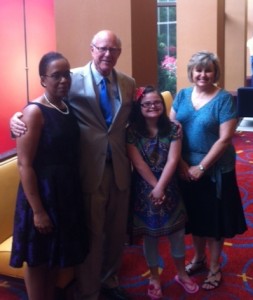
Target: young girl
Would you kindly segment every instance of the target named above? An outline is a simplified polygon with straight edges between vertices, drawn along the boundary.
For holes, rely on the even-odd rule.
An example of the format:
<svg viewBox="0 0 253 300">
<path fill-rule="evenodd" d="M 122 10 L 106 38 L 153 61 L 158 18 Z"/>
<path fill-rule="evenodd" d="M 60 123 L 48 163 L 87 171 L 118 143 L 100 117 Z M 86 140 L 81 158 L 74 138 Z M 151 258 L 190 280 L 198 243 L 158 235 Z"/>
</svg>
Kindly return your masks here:
<svg viewBox="0 0 253 300">
<path fill-rule="evenodd" d="M 156 89 L 151 86 L 138 89 L 136 97 L 130 117 L 129 127 L 127 129 L 127 148 L 128 154 L 133 166 L 133 234 L 144 236 L 144 253 L 147 264 L 150 270 L 150 283 L 148 289 L 148 296 L 152 299 L 162 299 L 162 293 L 158 269 L 158 245 L 159 237 L 167 235 L 170 241 L 172 254 L 178 274 L 175 276 L 175 280 L 189 293 L 193 293 L 197 292 L 199 288 L 197 284 L 191 280 L 185 271 L 185 258 L 184 229 L 186 218 L 186 212 L 177 186 L 177 182 L 174 174 L 181 154 L 181 141 L 177 125 L 169 120 L 166 114 L 165 104 L 161 94 Z"/>
</svg>

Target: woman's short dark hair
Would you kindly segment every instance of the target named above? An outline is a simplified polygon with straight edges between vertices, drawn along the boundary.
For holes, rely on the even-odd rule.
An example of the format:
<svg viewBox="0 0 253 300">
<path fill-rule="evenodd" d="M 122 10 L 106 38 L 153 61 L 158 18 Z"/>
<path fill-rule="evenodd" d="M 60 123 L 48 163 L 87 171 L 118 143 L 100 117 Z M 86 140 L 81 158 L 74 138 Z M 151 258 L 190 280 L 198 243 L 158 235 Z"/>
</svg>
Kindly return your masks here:
<svg viewBox="0 0 253 300">
<path fill-rule="evenodd" d="M 214 72 L 215 74 L 214 79 L 214 83 L 216 83 L 219 81 L 220 75 L 220 65 L 219 60 L 216 54 L 213 53 L 208 51 L 200 51 L 194 54 L 193 54 L 189 61 L 187 68 L 187 72 L 189 81 L 192 82 L 193 82 L 192 75 L 193 69 L 200 66 L 201 67 L 206 68 L 210 66 L 210 64 L 213 64 L 214 68 Z"/>
<path fill-rule="evenodd" d="M 55 52 L 51 51 L 42 56 L 42 57 L 39 63 L 39 75 L 42 76 L 46 74 L 48 65 L 53 61 L 61 59 L 66 59 L 64 60 L 68 61 L 61 53 L 57 52 Z"/>
<path fill-rule="evenodd" d="M 154 92 L 156 92 L 162 101 L 163 107 L 163 111 L 158 120 L 157 127 L 158 125 L 158 135 L 163 136 L 167 135 L 170 131 L 171 126 L 169 118 L 167 115 L 165 102 L 163 97 L 161 93 L 154 87 L 150 85 L 149 85 L 144 88 L 142 93 L 140 97 L 133 102 L 132 108 L 129 119 L 129 124 L 131 124 L 136 131 L 143 136 L 148 136 L 149 134 L 146 124 L 144 116 L 142 115 L 141 108 L 141 101 L 143 97 L 147 94 Z"/>
</svg>

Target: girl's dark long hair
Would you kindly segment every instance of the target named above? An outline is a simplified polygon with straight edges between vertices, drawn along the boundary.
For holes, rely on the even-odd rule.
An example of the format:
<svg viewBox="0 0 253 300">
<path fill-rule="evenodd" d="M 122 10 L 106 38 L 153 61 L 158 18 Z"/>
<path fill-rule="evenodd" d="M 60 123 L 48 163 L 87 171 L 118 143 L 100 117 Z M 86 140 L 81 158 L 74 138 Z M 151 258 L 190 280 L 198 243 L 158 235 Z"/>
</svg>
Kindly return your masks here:
<svg viewBox="0 0 253 300">
<path fill-rule="evenodd" d="M 141 101 L 144 95 L 148 94 L 149 93 L 156 92 L 159 96 L 162 101 L 163 105 L 163 111 L 159 118 L 157 123 L 158 131 L 158 135 L 162 137 L 167 135 L 170 131 L 171 127 L 171 123 L 169 118 L 167 115 L 166 111 L 166 107 L 164 99 L 160 92 L 152 86 L 150 85 L 149 85 L 144 88 L 142 92 L 134 102 L 133 100 L 132 109 L 129 118 L 129 125 L 131 125 L 137 133 L 141 134 L 140 135 L 148 137 L 149 133 L 147 128 L 145 119 L 141 111 Z"/>
</svg>

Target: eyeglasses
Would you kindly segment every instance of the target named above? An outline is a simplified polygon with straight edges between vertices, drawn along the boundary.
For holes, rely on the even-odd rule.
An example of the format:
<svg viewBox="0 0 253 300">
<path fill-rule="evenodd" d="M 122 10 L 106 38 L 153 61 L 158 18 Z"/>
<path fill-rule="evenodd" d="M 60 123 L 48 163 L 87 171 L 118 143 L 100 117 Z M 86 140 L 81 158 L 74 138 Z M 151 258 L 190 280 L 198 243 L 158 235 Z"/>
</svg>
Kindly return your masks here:
<svg viewBox="0 0 253 300">
<path fill-rule="evenodd" d="M 145 102 L 140 104 L 141 106 L 142 107 L 147 108 L 151 108 L 152 106 L 157 107 L 161 107 L 163 103 L 162 101 L 158 100 L 157 101 L 151 102 Z"/>
<path fill-rule="evenodd" d="M 63 77 L 64 78 L 68 80 L 70 80 L 72 72 L 68 71 L 64 72 L 57 72 L 50 75 L 43 75 L 43 76 L 52 78 L 53 79 L 56 81 L 60 81 Z"/>
<path fill-rule="evenodd" d="M 91 45 L 97 49 L 99 53 L 104 54 L 108 51 L 112 54 L 114 55 L 118 54 L 121 50 L 121 48 L 117 48 L 105 47 L 99 47 L 93 44 Z"/>
</svg>

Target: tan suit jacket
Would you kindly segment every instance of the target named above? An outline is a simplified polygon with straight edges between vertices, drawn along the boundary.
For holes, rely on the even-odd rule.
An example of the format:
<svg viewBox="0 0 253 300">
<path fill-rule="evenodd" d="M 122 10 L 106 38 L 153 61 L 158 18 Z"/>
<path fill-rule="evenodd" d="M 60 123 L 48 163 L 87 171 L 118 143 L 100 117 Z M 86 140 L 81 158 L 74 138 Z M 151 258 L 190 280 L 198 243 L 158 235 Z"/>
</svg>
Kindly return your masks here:
<svg viewBox="0 0 253 300">
<path fill-rule="evenodd" d="M 108 129 L 106 124 L 99 105 L 98 97 L 94 84 L 91 71 L 91 61 L 86 66 L 78 68 L 72 70 L 73 74 L 71 88 L 69 96 L 69 101 L 74 113 L 78 120 L 81 131 L 81 164 L 80 169 L 84 192 L 91 193 L 97 189 L 101 182 L 105 166 L 108 143 L 112 151 L 112 160 L 114 173 L 117 187 L 121 190 L 129 188 L 130 182 L 130 165 L 126 154 L 125 129 L 130 111 L 135 91 L 135 83 L 134 79 L 122 73 L 113 70 L 117 82 L 121 105 L 113 120 L 112 124 Z"/>
</svg>

